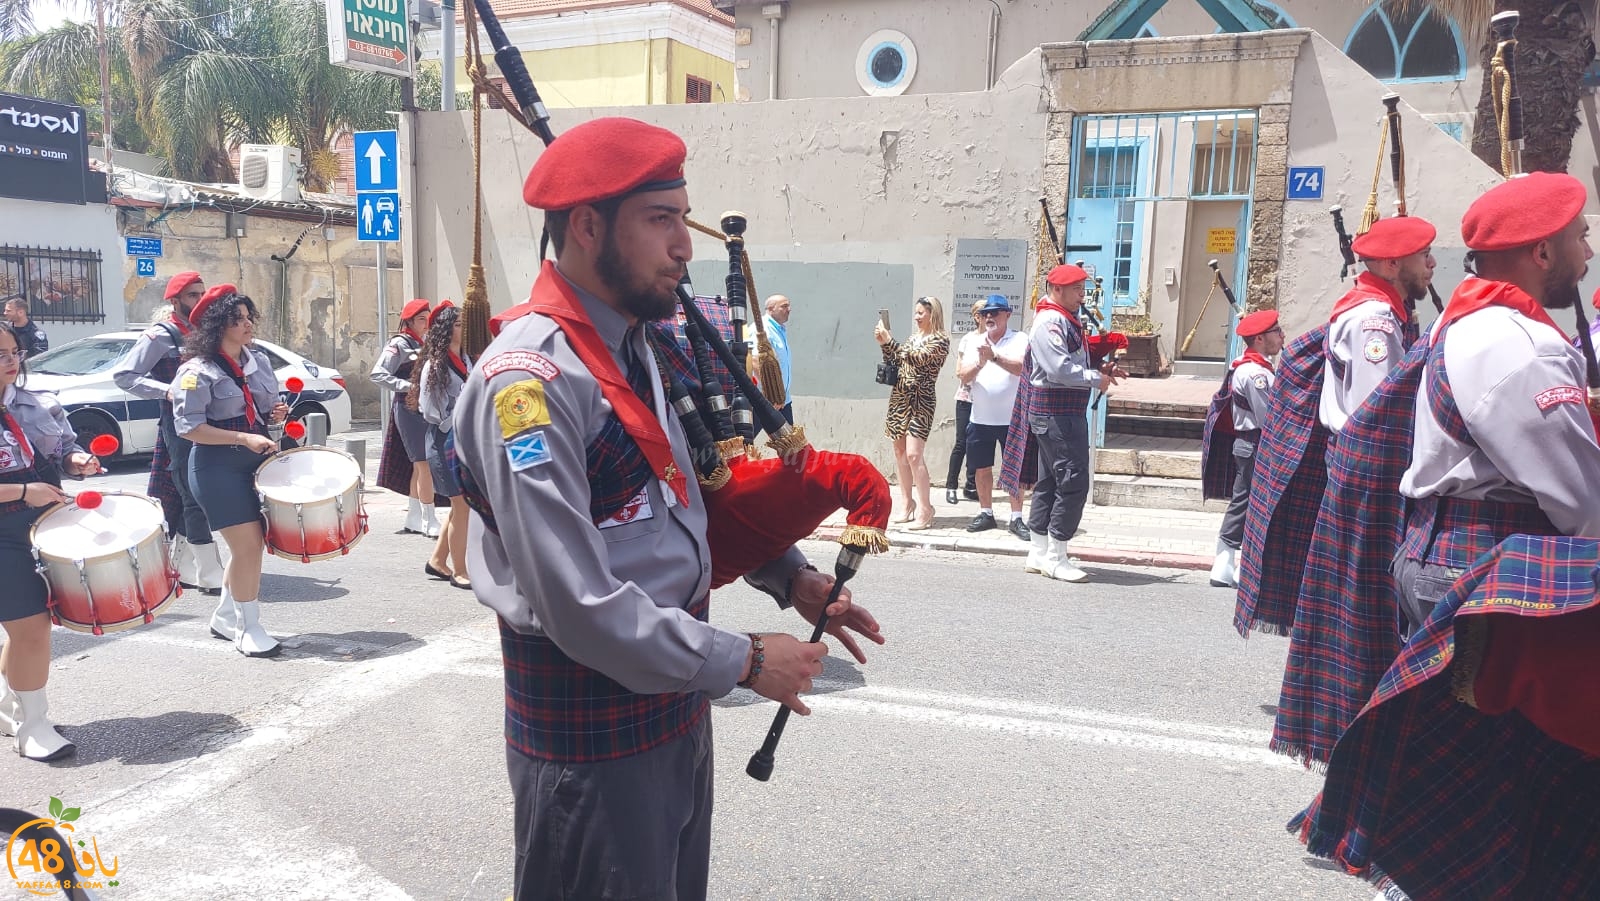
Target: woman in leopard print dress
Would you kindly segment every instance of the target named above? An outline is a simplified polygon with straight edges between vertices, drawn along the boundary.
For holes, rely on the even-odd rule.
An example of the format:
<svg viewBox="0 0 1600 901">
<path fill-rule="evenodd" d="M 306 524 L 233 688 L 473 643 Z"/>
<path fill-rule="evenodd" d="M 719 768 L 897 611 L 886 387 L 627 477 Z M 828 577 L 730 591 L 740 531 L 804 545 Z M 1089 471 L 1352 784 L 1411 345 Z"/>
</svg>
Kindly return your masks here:
<svg viewBox="0 0 1600 901">
<path fill-rule="evenodd" d="M 916 299 L 913 310 L 915 335 L 904 343 L 896 342 L 880 322 L 874 331 L 886 361 L 898 361 L 899 379 L 892 389 L 884 432 L 894 443 L 898 479 L 903 501 L 903 512 L 895 522 L 916 522 L 910 528 L 917 530 L 929 528 L 934 520 L 930 492 L 930 477 L 925 460 L 925 446 L 932 427 L 936 403 L 936 381 L 949 352 L 949 338 L 945 331 L 942 307 L 938 299 L 930 296 Z"/>
</svg>

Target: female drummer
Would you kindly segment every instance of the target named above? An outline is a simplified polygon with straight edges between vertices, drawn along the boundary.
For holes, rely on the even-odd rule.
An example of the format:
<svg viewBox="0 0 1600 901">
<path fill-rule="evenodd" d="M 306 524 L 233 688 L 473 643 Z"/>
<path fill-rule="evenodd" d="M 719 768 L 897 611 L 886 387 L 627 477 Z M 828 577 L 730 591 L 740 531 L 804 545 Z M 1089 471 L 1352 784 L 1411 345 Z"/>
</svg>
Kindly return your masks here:
<svg viewBox="0 0 1600 901">
<path fill-rule="evenodd" d="M 100 461 L 77 446 L 75 433 L 54 395 L 25 389 L 24 353 L 12 325 L 0 321 L 0 585 L 0 622 L 7 639 L 0 656 L 0 734 L 15 736 L 15 746 L 21 757 L 48 762 L 74 753 L 76 747 L 50 722 L 45 688 L 51 657 L 51 627 L 47 610 L 47 587 L 36 570 L 31 550 L 30 528 L 49 506 L 68 500 L 60 487 L 62 472 L 79 477 L 100 472 Z"/>
<path fill-rule="evenodd" d="M 265 537 L 253 474 L 267 456 L 276 450 L 276 444 L 268 435 L 268 424 L 282 422 L 288 407 L 279 401 L 277 378 L 266 355 L 250 346 L 259 312 L 253 301 L 228 283 L 211 287 L 189 314 L 194 329 L 185 342 L 185 360 L 179 367 L 171 389 L 176 430 L 194 444 L 188 476 L 194 496 L 232 554 L 225 571 L 221 601 L 211 620 L 212 634 L 233 640 L 237 650 L 249 657 L 271 657 L 280 652 L 280 645 L 260 626 L 258 600 Z"/>
<path fill-rule="evenodd" d="M 463 325 L 459 310 L 449 301 L 444 301 L 428 315 L 428 329 L 419 362 L 420 374 L 407 399 L 408 405 L 417 409 L 428 424 L 427 460 L 431 471 L 434 490 L 450 499 L 450 512 L 425 570 L 428 575 L 449 580 L 456 588 L 471 589 L 466 572 L 467 506 L 449 460 L 446 446 L 452 432 L 454 407 L 472 364 L 461 352 Z M 445 561 L 447 550 L 449 557 L 448 568 Z"/>
<path fill-rule="evenodd" d="M 410 392 L 420 363 L 419 357 L 429 316 L 429 301 L 415 298 L 401 310 L 401 330 L 389 340 L 370 373 L 374 383 L 393 392 L 390 433 L 386 436 L 380 463 L 379 485 L 393 489 L 409 487 L 409 506 L 403 532 L 437 537 L 441 534 L 433 506 L 435 495 L 427 459 L 427 424 L 414 406 L 407 406 L 405 400 Z"/>
</svg>

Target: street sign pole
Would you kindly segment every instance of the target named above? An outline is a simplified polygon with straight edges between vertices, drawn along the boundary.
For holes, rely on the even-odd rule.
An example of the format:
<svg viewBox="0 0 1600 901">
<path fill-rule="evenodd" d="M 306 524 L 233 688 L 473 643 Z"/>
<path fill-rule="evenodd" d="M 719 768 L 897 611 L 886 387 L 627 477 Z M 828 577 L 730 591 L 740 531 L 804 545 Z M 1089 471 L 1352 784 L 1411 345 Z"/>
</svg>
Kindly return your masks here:
<svg viewBox="0 0 1600 901">
<path fill-rule="evenodd" d="M 386 245 L 382 243 L 375 243 L 377 283 L 376 289 L 377 325 L 378 342 L 380 346 L 388 341 L 387 328 L 387 292 L 386 288 L 387 272 Z M 386 435 L 389 423 L 391 398 L 385 397 L 380 403 L 380 434 Z"/>
</svg>

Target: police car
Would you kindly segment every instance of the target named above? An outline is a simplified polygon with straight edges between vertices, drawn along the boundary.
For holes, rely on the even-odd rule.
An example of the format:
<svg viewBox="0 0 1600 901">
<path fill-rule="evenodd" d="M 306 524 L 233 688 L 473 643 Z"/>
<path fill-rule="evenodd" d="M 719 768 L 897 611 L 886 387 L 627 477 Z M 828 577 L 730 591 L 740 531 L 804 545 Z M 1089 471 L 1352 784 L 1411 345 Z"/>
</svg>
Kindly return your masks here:
<svg viewBox="0 0 1600 901">
<path fill-rule="evenodd" d="M 149 453 L 154 450 L 160 410 L 158 401 L 139 398 L 118 388 L 111 377 L 116 364 L 131 349 L 143 330 L 108 333 L 70 341 L 26 360 L 27 388 L 54 392 L 66 411 L 83 448 L 98 435 L 109 434 L 120 442 L 117 456 Z M 351 410 L 345 379 L 333 368 L 322 366 L 275 344 L 257 338 L 252 345 L 266 354 L 277 375 L 284 402 L 291 404 L 290 419 L 311 413 L 327 414 L 329 434 L 349 430 Z M 291 377 L 303 381 L 303 390 L 293 395 L 284 386 Z"/>
</svg>

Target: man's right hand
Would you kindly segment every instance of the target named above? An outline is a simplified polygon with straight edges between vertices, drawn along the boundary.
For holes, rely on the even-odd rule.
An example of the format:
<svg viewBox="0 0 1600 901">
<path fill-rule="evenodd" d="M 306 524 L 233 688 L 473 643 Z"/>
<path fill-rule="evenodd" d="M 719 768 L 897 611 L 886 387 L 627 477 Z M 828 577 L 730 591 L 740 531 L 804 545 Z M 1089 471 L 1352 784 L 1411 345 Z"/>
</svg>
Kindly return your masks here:
<svg viewBox="0 0 1600 901">
<path fill-rule="evenodd" d="M 783 704 L 800 715 L 807 715 L 811 712 L 798 696 L 812 689 L 812 679 L 823 672 L 822 660 L 827 654 L 827 647 L 822 642 L 803 642 L 788 633 L 766 633 L 761 635 L 764 646 L 764 660 L 762 670 L 750 687 L 758 694 Z"/>
</svg>

